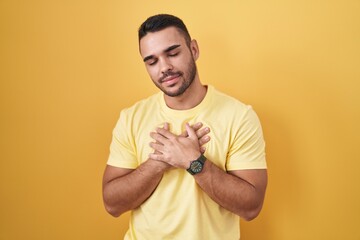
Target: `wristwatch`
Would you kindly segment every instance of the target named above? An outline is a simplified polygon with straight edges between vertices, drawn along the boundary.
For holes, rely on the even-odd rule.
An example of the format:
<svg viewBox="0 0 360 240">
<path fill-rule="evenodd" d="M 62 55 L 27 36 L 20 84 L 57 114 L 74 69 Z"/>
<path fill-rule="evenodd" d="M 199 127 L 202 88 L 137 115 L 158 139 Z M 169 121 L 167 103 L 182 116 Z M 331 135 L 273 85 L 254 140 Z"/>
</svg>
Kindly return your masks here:
<svg viewBox="0 0 360 240">
<path fill-rule="evenodd" d="M 202 153 L 199 158 L 193 161 L 191 161 L 190 166 L 187 170 L 191 175 L 194 175 L 200 173 L 202 171 L 204 164 L 206 160 L 206 158 Z"/>
</svg>

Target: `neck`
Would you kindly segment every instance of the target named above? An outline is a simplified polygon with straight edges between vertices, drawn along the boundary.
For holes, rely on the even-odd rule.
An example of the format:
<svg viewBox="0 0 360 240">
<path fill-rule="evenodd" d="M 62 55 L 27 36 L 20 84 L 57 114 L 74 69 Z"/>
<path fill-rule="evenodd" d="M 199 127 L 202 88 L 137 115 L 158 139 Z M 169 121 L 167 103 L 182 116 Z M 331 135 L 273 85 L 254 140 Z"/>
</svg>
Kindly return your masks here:
<svg viewBox="0 0 360 240">
<path fill-rule="evenodd" d="M 195 79 L 194 81 L 185 92 L 181 95 L 176 97 L 172 97 L 165 95 L 164 100 L 165 98 L 166 105 L 170 108 L 176 110 L 187 110 L 193 108 L 199 104 L 200 104 L 206 95 L 207 90 L 206 86 L 202 85 L 198 79 Z"/>
</svg>

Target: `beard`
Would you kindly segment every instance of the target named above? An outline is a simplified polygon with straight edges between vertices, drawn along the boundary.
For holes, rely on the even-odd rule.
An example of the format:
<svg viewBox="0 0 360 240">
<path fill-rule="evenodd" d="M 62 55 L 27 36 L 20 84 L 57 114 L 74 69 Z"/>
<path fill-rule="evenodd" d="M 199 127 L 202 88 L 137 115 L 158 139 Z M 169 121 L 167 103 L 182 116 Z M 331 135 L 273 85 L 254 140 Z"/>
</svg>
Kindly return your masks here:
<svg viewBox="0 0 360 240">
<path fill-rule="evenodd" d="M 193 82 L 195 78 L 197 72 L 197 68 L 194 60 L 193 57 L 187 65 L 187 70 L 185 73 L 180 71 L 176 72 L 168 71 L 164 73 L 164 76 L 157 81 L 153 81 L 155 82 L 157 87 L 166 95 L 172 97 L 176 97 L 182 95 L 189 87 Z M 183 78 L 183 80 L 180 87 L 174 92 L 168 91 L 161 86 L 162 80 L 168 76 L 175 76 L 173 75 L 177 75 Z"/>
</svg>

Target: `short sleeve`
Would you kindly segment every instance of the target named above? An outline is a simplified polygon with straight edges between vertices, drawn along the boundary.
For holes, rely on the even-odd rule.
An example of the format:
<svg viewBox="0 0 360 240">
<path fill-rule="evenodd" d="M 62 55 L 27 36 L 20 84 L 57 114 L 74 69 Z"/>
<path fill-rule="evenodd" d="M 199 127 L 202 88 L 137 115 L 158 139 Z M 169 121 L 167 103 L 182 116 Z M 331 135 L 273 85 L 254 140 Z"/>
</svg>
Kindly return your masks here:
<svg viewBox="0 0 360 240">
<path fill-rule="evenodd" d="M 247 106 L 246 111 L 234 125 L 232 129 L 231 143 L 226 164 L 227 170 L 257 169 L 265 169 L 267 168 L 265 156 L 265 143 L 261 126 L 260 122 L 255 112 L 251 106 Z"/>
<path fill-rule="evenodd" d="M 123 110 L 120 115 L 119 119 L 113 131 L 112 141 L 110 145 L 110 152 L 107 164 L 112 166 L 124 168 L 134 169 L 138 166 L 136 154 L 136 149 L 133 137 L 131 131 L 131 126 L 129 126 L 129 121 L 127 121 L 127 116 L 126 111 Z"/>
</svg>

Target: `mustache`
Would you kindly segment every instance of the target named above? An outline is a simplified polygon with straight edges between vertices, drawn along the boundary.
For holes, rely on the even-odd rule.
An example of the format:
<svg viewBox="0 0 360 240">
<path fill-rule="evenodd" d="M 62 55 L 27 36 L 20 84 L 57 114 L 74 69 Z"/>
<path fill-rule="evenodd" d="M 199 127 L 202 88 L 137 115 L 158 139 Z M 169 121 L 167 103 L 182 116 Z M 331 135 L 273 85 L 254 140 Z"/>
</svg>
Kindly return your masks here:
<svg viewBox="0 0 360 240">
<path fill-rule="evenodd" d="M 175 72 L 171 71 L 165 71 L 167 72 L 163 73 L 163 75 L 159 80 L 160 84 L 161 83 L 165 80 L 164 79 L 170 76 L 180 76 L 184 74 L 180 71 Z"/>
</svg>

